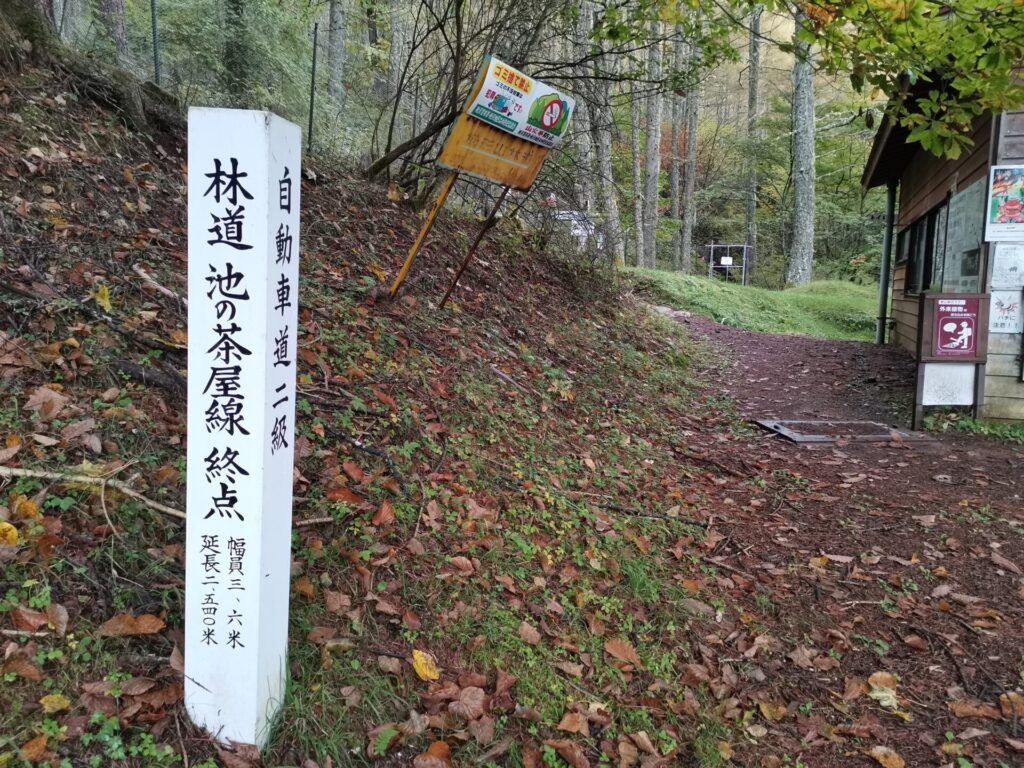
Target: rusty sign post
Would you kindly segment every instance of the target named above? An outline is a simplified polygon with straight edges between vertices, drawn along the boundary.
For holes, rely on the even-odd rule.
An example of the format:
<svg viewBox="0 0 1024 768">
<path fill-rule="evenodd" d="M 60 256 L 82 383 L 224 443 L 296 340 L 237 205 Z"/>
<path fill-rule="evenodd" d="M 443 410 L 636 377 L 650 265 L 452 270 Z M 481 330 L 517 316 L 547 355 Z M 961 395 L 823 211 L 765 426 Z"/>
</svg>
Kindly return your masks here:
<svg viewBox="0 0 1024 768">
<path fill-rule="evenodd" d="M 398 274 L 390 289 L 390 295 L 393 299 L 409 271 L 413 260 L 423 244 L 432 227 L 437 216 L 453 186 L 458 176 L 457 172 L 453 171 L 448 176 L 426 219 L 422 228 Z"/>
<path fill-rule="evenodd" d="M 500 207 L 510 189 L 526 191 L 532 186 L 550 150 L 565 134 L 575 105 L 575 101 L 489 55 L 483 66 L 464 109 L 456 122 L 437 162 L 451 171 L 431 209 L 390 291 L 392 299 L 407 276 L 415 256 L 419 252 L 459 174 L 464 174 L 501 184 L 503 189 L 494 207 L 481 228 L 440 306 L 444 306 L 483 238 L 495 221 Z"/>
<path fill-rule="evenodd" d="M 461 276 L 471 260 L 484 236 L 494 223 L 499 209 L 511 187 L 504 186 L 496 202 L 489 215 L 485 221 L 456 274 L 452 283 L 446 292 L 439 305 L 439 308 L 443 308 L 454 290 Z"/>
</svg>

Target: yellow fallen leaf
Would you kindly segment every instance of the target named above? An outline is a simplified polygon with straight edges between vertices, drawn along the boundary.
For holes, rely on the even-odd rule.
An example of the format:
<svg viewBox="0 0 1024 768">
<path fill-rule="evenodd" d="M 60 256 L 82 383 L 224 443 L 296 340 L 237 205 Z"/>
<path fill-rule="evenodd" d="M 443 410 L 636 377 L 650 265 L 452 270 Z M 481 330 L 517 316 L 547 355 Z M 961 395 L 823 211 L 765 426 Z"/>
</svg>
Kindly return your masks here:
<svg viewBox="0 0 1024 768">
<path fill-rule="evenodd" d="M 111 304 L 109 287 L 105 284 L 101 283 L 91 291 L 90 296 L 101 308 L 110 313 L 113 308 Z"/>
<path fill-rule="evenodd" d="M 422 680 L 430 682 L 435 681 L 439 679 L 439 672 L 434 657 L 430 654 L 426 652 L 415 649 L 412 652 L 412 664 L 415 672 Z"/>
<path fill-rule="evenodd" d="M 783 704 L 771 702 L 759 702 L 759 708 L 762 714 L 768 721 L 779 721 L 783 719 L 787 716 L 788 712 L 787 708 Z"/>
<path fill-rule="evenodd" d="M 49 694 L 42 697 L 38 702 L 42 707 L 45 714 L 52 714 L 69 708 L 71 704 L 70 700 L 66 697 L 60 694 Z"/>
<path fill-rule="evenodd" d="M 9 546 L 15 546 L 18 541 L 18 531 L 14 526 L 7 522 L 0 522 L 0 545 Z"/>
<path fill-rule="evenodd" d="M 885 768 L 905 768 L 906 763 L 900 755 L 889 747 L 881 746 L 875 746 L 866 753 Z"/>
<path fill-rule="evenodd" d="M 733 755 L 733 750 L 730 744 L 726 741 L 723 740 L 718 742 L 718 749 L 720 757 L 724 760 L 729 761 Z"/>
<path fill-rule="evenodd" d="M 10 506 L 11 513 L 15 519 L 23 520 L 35 518 L 40 516 L 38 505 L 33 501 L 23 495 L 19 495 L 11 499 Z"/>
<path fill-rule="evenodd" d="M 894 715 L 908 722 L 912 721 L 912 715 L 899 709 L 899 703 L 896 691 L 898 683 L 897 678 L 892 673 L 880 671 L 872 674 L 868 680 L 870 688 L 868 695 L 883 707 Z"/>
</svg>

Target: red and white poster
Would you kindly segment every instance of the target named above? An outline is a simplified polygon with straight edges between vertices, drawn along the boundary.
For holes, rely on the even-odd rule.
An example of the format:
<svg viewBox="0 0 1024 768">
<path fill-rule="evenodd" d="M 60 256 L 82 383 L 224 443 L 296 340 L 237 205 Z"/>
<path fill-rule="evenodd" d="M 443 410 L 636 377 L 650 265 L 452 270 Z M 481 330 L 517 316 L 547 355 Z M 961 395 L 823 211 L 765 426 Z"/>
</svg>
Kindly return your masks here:
<svg viewBox="0 0 1024 768">
<path fill-rule="evenodd" d="M 950 358 L 972 358 L 977 356 L 979 323 L 979 298 L 945 298 L 936 300 L 932 356 Z"/>
</svg>

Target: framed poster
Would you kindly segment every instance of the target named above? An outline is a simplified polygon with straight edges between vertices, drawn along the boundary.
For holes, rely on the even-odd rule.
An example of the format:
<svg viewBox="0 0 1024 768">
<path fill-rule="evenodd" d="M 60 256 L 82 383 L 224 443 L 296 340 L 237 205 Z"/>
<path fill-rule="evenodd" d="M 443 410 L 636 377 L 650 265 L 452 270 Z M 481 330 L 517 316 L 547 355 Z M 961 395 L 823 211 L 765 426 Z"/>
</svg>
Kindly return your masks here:
<svg viewBox="0 0 1024 768">
<path fill-rule="evenodd" d="M 985 214 L 985 239 L 989 242 L 997 241 L 1006 242 L 1024 242 L 1024 165 L 1013 166 L 992 166 L 990 174 Z"/>
</svg>

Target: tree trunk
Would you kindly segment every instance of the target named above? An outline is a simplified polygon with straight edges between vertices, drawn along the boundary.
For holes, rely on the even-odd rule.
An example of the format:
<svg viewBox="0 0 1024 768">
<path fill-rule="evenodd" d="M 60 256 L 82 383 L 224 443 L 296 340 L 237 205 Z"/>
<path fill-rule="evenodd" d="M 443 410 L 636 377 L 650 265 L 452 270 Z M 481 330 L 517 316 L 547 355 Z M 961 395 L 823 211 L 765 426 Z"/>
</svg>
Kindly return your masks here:
<svg viewBox="0 0 1024 768">
<path fill-rule="evenodd" d="M 593 148 L 590 113 L 591 106 L 584 96 L 577 101 L 576 109 L 572 117 L 575 123 L 575 129 L 573 135 L 577 150 L 577 166 L 579 170 L 576 179 L 576 192 L 580 209 L 587 213 L 593 209 L 595 193 L 594 188 Z"/>
<path fill-rule="evenodd" d="M 603 218 L 604 247 L 609 254 L 615 266 L 621 268 L 625 266 L 625 245 L 622 231 L 617 189 L 615 184 L 612 157 L 612 132 L 614 120 L 611 104 L 607 104 L 602 110 L 606 124 L 596 128 L 596 147 Z M 610 93 L 611 85 L 606 83 L 602 86 Z"/>
<path fill-rule="evenodd" d="M 102 20 L 109 36 L 115 47 L 117 65 L 125 69 L 129 69 L 129 54 L 126 21 L 125 0 L 101 0 L 100 7 Z"/>
<path fill-rule="evenodd" d="M 643 172 L 640 131 L 641 119 L 641 105 L 637 87 L 635 83 L 631 90 L 631 129 L 634 221 L 635 237 L 635 250 L 636 264 L 639 268 L 644 266 L 644 239 L 643 216 L 644 211 L 643 196 Z"/>
<path fill-rule="evenodd" d="M 576 146 L 577 164 L 580 170 L 576 178 L 576 192 L 580 209 L 590 216 L 594 206 L 595 199 L 594 178 L 595 172 L 592 134 L 593 98 L 593 84 L 585 78 L 588 69 L 584 65 L 578 73 L 582 78 L 578 81 L 576 113 L 573 117 L 576 124 L 573 135 Z M 589 48 L 589 38 L 592 28 L 593 18 L 588 3 L 582 3 L 576 31 L 576 43 L 571 53 L 579 60 L 585 60 Z"/>
<path fill-rule="evenodd" d="M 615 120 L 612 105 L 612 81 L 608 79 L 595 79 L 593 85 L 595 109 L 592 116 L 592 128 L 596 160 L 605 250 L 616 268 L 625 268 L 625 244 L 622 230 L 617 188 L 615 183 L 612 153 Z M 608 73 L 617 73 L 617 59 L 603 52 L 599 62 L 594 62 L 595 71 L 599 68 Z"/>
<path fill-rule="evenodd" d="M 389 92 L 393 98 L 397 98 L 398 94 L 399 81 L 407 53 L 406 48 L 407 44 L 405 24 L 401 0 L 389 0 L 389 21 L 391 38 L 389 53 Z"/>
<path fill-rule="evenodd" d="M 670 95 L 671 111 L 670 123 L 671 129 L 671 152 L 670 183 L 671 205 L 670 215 L 673 221 L 672 252 L 672 261 L 674 269 L 678 270 L 682 269 L 682 238 L 680 217 L 681 209 L 681 169 L 680 136 L 685 120 L 685 101 L 677 92 Z M 683 71 L 686 64 L 686 49 L 681 27 L 677 25 L 675 30 L 676 36 L 674 43 L 674 67 L 677 74 Z"/>
<path fill-rule="evenodd" d="M 373 3 L 366 6 L 366 17 L 367 43 L 370 48 L 374 48 L 378 46 L 380 37 L 377 20 L 377 12 Z M 373 69 L 373 89 L 375 94 L 382 98 L 387 98 L 387 81 L 386 76 L 375 67 Z"/>
<path fill-rule="evenodd" d="M 748 58 L 748 94 L 746 130 L 747 138 L 747 168 L 745 212 L 746 243 L 748 247 L 746 256 L 747 278 L 752 280 L 757 262 L 757 172 L 755 144 L 759 136 L 757 124 L 759 112 L 760 46 L 760 24 L 763 6 L 758 5 L 753 9 L 750 19 Z"/>
<path fill-rule="evenodd" d="M 245 0 L 226 0 L 225 7 L 227 32 L 224 51 L 225 79 L 225 90 L 231 95 L 234 106 L 244 106 L 248 90 L 250 57 L 248 49 L 248 39 L 245 15 Z"/>
<path fill-rule="evenodd" d="M 653 269 L 657 267 L 657 229 L 659 200 L 662 94 L 658 82 L 661 78 L 662 50 L 660 21 L 653 21 L 650 28 L 651 44 L 649 51 L 649 79 L 654 82 L 654 91 L 648 100 L 645 154 L 645 181 L 643 223 L 644 235 L 644 266 Z"/>
<path fill-rule="evenodd" d="M 28 52 L 19 44 L 23 39 L 31 44 L 31 55 L 38 60 L 45 60 L 59 42 L 52 21 L 37 0 L 2 0 L 0 11 L 0 63 L 6 68 L 17 68 L 22 64 Z"/>
<path fill-rule="evenodd" d="M 699 87 L 694 85 L 687 95 L 685 110 L 686 114 L 685 149 L 682 173 L 683 197 L 681 248 L 681 269 L 685 274 L 693 271 L 693 237 L 696 220 L 696 167 L 698 139 L 700 96 Z"/>
<path fill-rule="evenodd" d="M 791 244 L 786 276 L 787 282 L 792 285 L 804 285 L 810 282 L 813 262 L 815 217 L 815 112 L 812 68 L 810 44 L 801 40 L 798 33 L 807 18 L 799 12 L 796 16 L 796 31 L 794 35 L 796 57 L 793 69 L 792 144 L 794 191 L 794 209 Z"/>
<path fill-rule="evenodd" d="M 457 119 L 461 113 L 460 109 L 455 109 L 447 114 L 439 117 L 429 124 L 421 131 L 406 141 L 398 145 L 371 163 L 367 170 L 367 176 L 372 178 L 384 170 L 405 153 L 414 149 L 437 136 Z"/>
<path fill-rule="evenodd" d="M 338 110 L 342 108 L 344 100 L 344 89 L 343 80 L 345 60 L 344 46 L 345 40 L 345 0 L 330 0 L 329 7 L 328 41 L 327 52 L 328 86 L 328 93 Z"/>
</svg>

